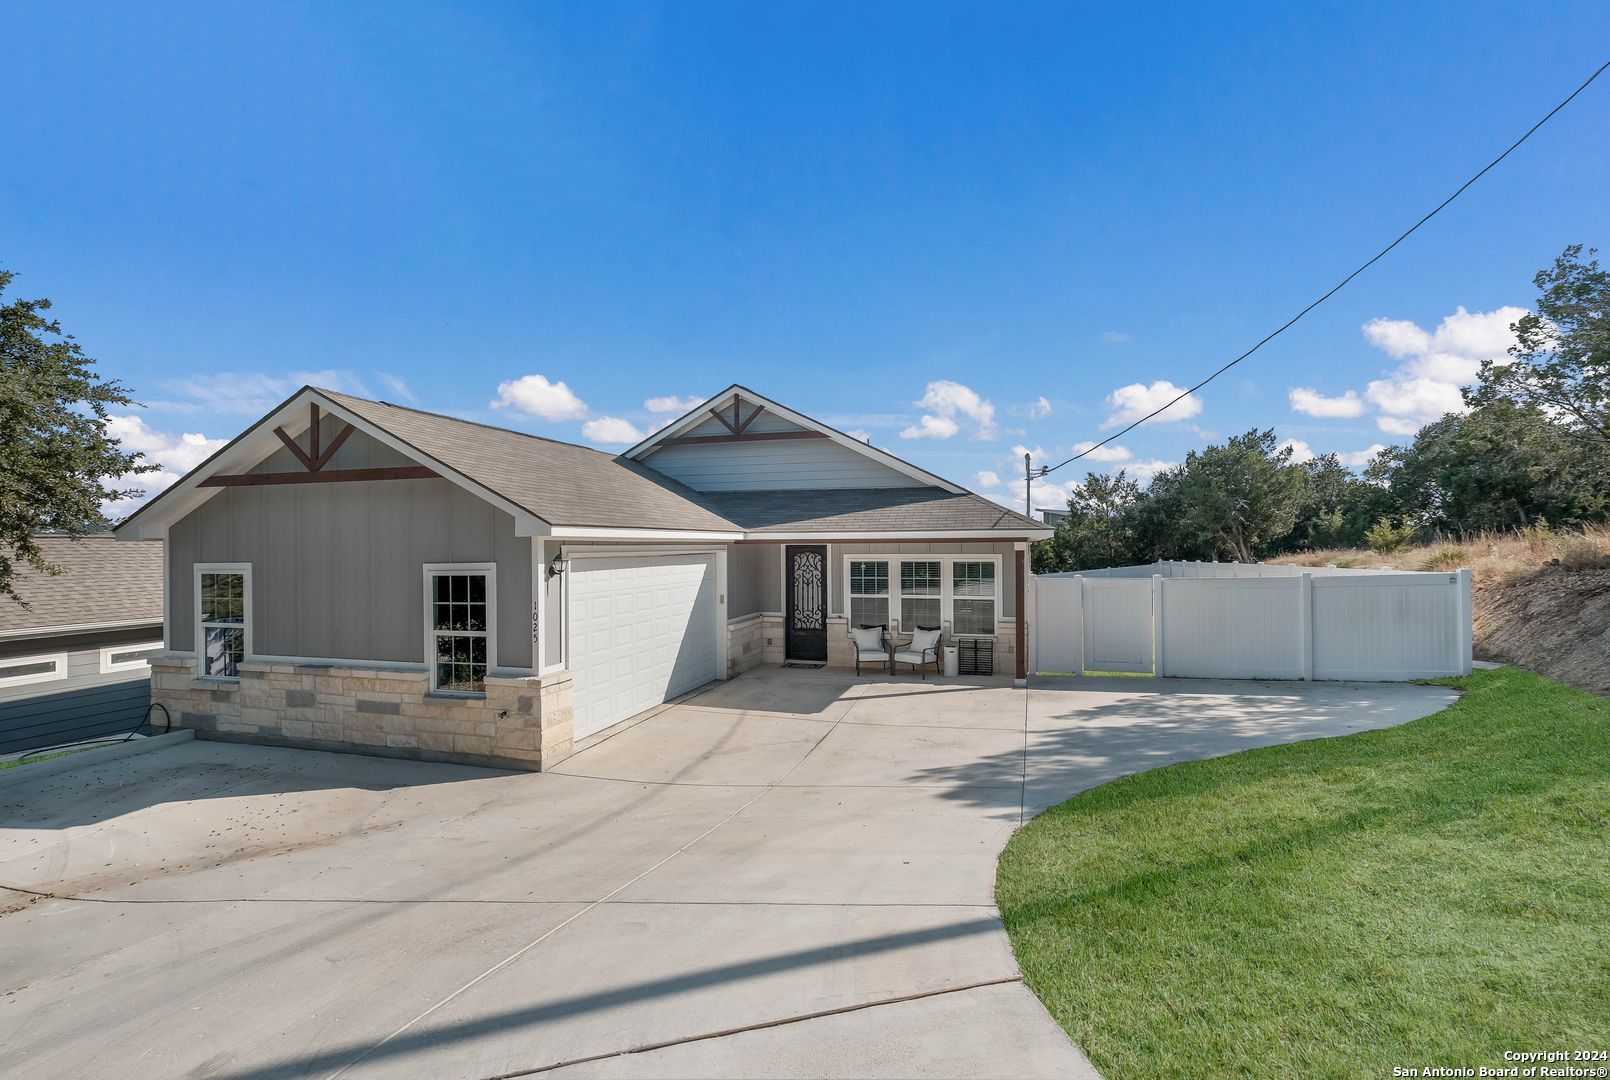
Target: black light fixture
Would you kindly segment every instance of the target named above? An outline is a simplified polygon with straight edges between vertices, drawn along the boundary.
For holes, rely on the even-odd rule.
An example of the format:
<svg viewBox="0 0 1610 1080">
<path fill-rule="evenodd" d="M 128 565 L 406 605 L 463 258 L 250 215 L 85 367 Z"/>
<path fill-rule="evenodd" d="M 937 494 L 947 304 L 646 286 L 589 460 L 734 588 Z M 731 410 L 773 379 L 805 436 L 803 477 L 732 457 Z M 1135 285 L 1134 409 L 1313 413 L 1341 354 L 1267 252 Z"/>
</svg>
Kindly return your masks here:
<svg viewBox="0 0 1610 1080">
<path fill-rule="evenodd" d="M 547 568 L 547 579 L 551 579 L 564 573 L 567 567 L 567 563 L 565 559 L 562 551 L 555 553 Z"/>
</svg>

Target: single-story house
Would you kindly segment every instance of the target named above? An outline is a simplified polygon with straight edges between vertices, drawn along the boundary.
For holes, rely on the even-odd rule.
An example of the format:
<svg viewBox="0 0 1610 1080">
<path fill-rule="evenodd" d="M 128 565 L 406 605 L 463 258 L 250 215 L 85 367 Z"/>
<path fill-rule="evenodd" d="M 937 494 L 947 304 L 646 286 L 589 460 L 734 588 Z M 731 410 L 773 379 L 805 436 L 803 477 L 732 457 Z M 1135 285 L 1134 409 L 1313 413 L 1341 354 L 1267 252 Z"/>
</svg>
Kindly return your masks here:
<svg viewBox="0 0 1610 1080">
<path fill-rule="evenodd" d="M 43 574 L 24 563 L 16 566 L 13 587 L 25 604 L 0 595 L 0 754 L 10 754 L 134 729 L 142 724 L 150 703 L 148 658 L 163 653 L 162 544 L 120 545 L 110 533 L 73 539 L 61 534 L 41 534 L 33 537 L 48 563 L 67 571 L 59 575 Z"/>
<path fill-rule="evenodd" d="M 166 654 L 153 663 L 155 699 L 204 737 L 533 769 L 564 759 L 574 743 L 709 681 L 730 678 L 757 664 L 855 665 L 851 625 L 940 629 L 968 655 L 1026 678 L 1025 584 L 1028 542 L 1051 535 L 1048 527 L 736 384 L 625 452 L 616 454 L 307 386 L 116 528 L 119 540 L 164 540 Z"/>
</svg>

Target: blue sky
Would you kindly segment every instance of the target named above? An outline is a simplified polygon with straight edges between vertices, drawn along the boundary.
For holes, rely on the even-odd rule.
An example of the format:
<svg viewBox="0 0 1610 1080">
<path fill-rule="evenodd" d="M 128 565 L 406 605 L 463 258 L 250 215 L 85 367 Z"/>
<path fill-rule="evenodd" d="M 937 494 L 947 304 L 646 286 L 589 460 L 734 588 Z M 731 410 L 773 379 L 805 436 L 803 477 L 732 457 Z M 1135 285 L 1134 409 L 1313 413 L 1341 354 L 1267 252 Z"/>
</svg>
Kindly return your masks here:
<svg viewBox="0 0 1610 1080">
<path fill-rule="evenodd" d="M 570 5 L 19 5 L 8 8 L 0 64 L 9 131 L 0 164 L 0 264 L 20 275 L 7 298 L 49 296 L 66 328 L 146 405 L 116 430 L 178 473 L 305 381 L 583 443 L 644 432 L 674 414 L 653 410 L 740 382 L 999 499 L 1023 495 L 988 482 L 1020 470 L 1019 446 L 1054 462 L 1172 385 L 1188 386 L 1286 320 L 1434 206 L 1610 58 L 1610 14 L 1602 4 L 1133 6 L 884 4 L 589 4 Z M 1438 412 L 1483 355 L 1502 353 L 1509 320 L 1534 299 L 1530 279 L 1569 243 L 1610 246 L 1610 76 L 1606 76 L 1428 226 L 1283 337 L 1200 393 L 1181 417 L 1135 430 L 1095 469 L 1156 467 L 1214 438 L 1261 426 L 1321 454 L 1403 441 Z M 1082 477 L 1084 461 L 1050 478 L 1062 485 Z"/>
</svg>

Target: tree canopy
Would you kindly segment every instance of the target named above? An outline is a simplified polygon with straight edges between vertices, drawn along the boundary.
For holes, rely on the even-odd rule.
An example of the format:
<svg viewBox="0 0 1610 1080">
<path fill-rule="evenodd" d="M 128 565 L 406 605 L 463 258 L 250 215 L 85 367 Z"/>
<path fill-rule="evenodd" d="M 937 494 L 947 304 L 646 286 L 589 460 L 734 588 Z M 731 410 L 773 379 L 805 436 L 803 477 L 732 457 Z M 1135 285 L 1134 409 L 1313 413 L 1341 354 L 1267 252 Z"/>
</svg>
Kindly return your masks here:
<svg viewBox="0 0 1610 1080">
<path fill-rule="evenodd" d="M 107 407 L 133 404 L 124 386 L 98 376 L 74 339 L 40 313 L 52 307 L 47 299 L 17 300 L 0 307 L 0 595 L 21 602 L 14 589 L 15 565 L 21 561 L 46 574 L 63 572 L 47 562 L 32 538 L 35 533 L 56 532 L 76 537 L 106 529 L 109 523 L 100 510 L 102 503 L 139 492 L 107 488 L 108 479 L 155 470 L 156 466 L 141 463 L 142 454 L 122 452 L 119 442 L 106 435 Z M 0 296 L 16 275 L 0 270 Z"/>
</svg>

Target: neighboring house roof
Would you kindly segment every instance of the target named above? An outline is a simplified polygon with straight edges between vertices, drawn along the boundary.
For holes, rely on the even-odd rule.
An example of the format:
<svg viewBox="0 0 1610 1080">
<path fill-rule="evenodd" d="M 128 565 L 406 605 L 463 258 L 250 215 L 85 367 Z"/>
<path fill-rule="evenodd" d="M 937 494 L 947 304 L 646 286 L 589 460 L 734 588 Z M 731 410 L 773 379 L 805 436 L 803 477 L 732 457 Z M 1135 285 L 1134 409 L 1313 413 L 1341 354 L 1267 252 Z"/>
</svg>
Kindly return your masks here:
<svg viewBox="0 0 1610 1080">
<path fill-rule="evenodd" d="M 469 477 L 552 525 L 615 528 L 652 527 L 683 530 L 734 531 L 733 524 L 701 504 L 701 496 L 686 486 L 635 461 L 585 447 L 413 409 L 322 390 L 323 394 L 437 461 Z"/>
<path fill-rule="evenodd" d="M 990 531 L 1015 536 L 1045 533 L 1045 526 L 973 493 L 957 495 L 935 488 L 887 488 L 879 489 L 823 489 L 809 490 L 706 492 L 700 497 L 749 534 L 787 533 L 846 534 L 897 532 L 941 536 L 952 533 Z"/>
<path fill-rule="evenodd" d="M 33 537 L 48 563 L 66 568 L 67 573 L 53 577 L 14 560 L 16 593 L 30 605 L 25 608 L 9 597 L 0 597 L 0 636 L 15 638 L 41 631 L 93 628 L 147 623 L 159 626 L 163 619 L 162 543 L 117 543 L 111 534 L 97 534 L 74 541 L 65 536 L 45 535 Z"/>
</svg>

